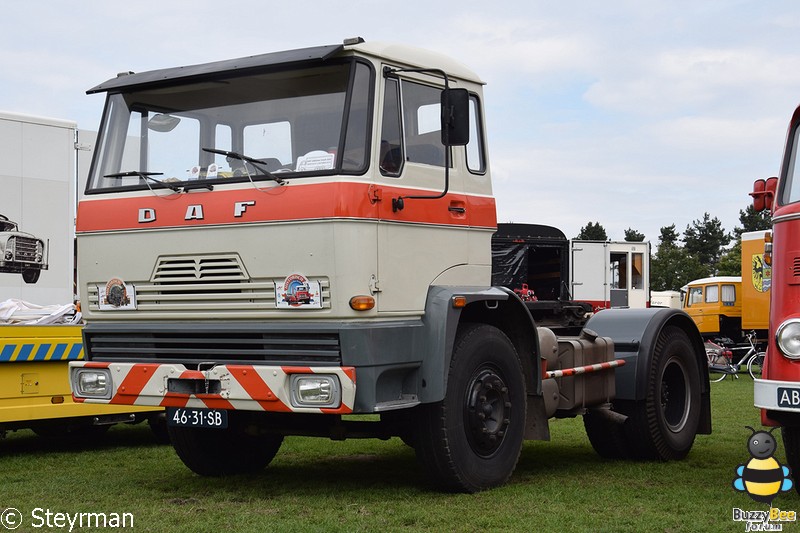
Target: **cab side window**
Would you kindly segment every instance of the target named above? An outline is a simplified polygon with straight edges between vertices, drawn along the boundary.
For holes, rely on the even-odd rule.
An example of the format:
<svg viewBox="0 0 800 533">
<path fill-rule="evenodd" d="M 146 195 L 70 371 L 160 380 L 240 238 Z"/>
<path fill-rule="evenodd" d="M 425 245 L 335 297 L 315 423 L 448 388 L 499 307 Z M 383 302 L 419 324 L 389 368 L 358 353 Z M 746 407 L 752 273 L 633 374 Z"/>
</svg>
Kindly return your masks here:
<svg viewBox="0 0 800 533">
<path fill-rule="evenodd" d="M 485 173 L 486 169 L 483 140 L 483 130 L 480 118 L 480 110 L 478 98 L 474 95 L 470 95 L 469 110 L 469 142 L 466 146 L 466 158 L 468 170 L 474 174 L 481 174 Z"/>
<path fill-rule="evenodd" d="M 406 161 L 411 162 L 439 166 L 445 166 L 445 148 L 441 142 L 441 106 L 440 101 L 441 89 L 403 80 L 402 86 L 403 119 L 405 128 L 406 154 Z"/>
<path fill-rule="evenodd" d="M 400 115 L 400 107 L 399 84 L 397 79 L 386 79 L 379 154 L 379 165 L 381 173 L 385 175 L 395 176 L 399 175 L 403 164 L 402 141 L 402 131 Z"/>
<path fill-rule="evenodd" d="M 719 302 L 719 287 L 716 285 L 711 285 L 706 287 L 706 291 L 705 302 L 708 303 L 715 303 Z"/>
<path fill-rule="evenodd" d="M 702 287 L 694 287 L 689 289 L 689 293 L 687 297 L 687 307 L 690 307 L 695 304 L 702 302 L 703 298 L 703 291 Z"/>
<path fill-rule="evenodd" d="M 721 298 L 723 306 L 731 306 L 735 305 L 736 297 L 736 292 L 735 285 L 726 285 L 721 286 Z"/>
</svg>

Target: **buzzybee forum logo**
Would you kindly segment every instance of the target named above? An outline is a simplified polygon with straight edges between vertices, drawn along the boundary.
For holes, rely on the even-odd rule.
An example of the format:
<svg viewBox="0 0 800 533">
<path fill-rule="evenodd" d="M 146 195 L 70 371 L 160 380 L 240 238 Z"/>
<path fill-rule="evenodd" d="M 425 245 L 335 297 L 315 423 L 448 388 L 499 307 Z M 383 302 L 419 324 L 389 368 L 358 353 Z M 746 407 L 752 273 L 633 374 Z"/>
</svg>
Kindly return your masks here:
<svg viewBox="0 0 800 533">
<path fill-rule="evenodd" d="M 769 511 L 733 509 L 733 521 L 746 523 L 746 531 L 782 531 L 783 522 L 796 522 L 797 513 L 793 511 L 784 511 L 772 507 L 772 502 L 779 493 L 791 490 L 794 484 L 790 476 L 791 472 L 790 468 L 781 464 L 774 456 L 777 449 L 777 443 L 771 432 L 778 428 L 767 431 L 758 431 L 751 427 L 744 426 L 752 432 L 747 441 L 747 448 L 751 458 L 746 463 L 738 465 L 732 485 L 736 491 L 744 492 L 755 502 L 769 504 Z"/>
<path fill-rule="evenodd" d="M 751 458 L 746 464 L 740 464 L 736 469 L 737 477 L 733 481 L 734 490 L 746 492 L 755 502 L 770 504 L 778 493 L 789 491 L 793 485 L 790 475 L 790 468 L 780 464 L 773 456 L 777 448 L 777 443 L 771 432 L 775 430 L 765 431 L 757 431 L 752 427 L 744 426 L 752 432 L 748 440 L 748 448 Z"/>
</svg>

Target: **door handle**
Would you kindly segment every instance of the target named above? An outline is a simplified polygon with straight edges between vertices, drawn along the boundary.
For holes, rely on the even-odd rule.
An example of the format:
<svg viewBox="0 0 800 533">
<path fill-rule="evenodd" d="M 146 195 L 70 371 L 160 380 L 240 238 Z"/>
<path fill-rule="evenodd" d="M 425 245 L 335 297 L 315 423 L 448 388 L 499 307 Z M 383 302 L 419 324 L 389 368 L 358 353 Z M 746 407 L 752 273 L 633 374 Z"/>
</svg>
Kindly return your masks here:
<svg viewBox="0 0 800 533">
<path fill-rule="evenodd" d="M 465 214 L 466 212 L 466 208 L 462 205 L 460 205 L 456 203 L 452 203 L 448 206 L 448 210 L 452 213 L 459 214 Z"/>
</svg>

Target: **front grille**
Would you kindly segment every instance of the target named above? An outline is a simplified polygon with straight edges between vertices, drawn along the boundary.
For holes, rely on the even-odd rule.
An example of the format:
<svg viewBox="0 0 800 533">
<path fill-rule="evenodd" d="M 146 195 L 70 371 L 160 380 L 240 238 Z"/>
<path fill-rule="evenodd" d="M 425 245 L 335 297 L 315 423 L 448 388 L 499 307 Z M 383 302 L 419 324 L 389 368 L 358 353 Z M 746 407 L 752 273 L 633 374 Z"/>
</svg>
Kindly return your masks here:
<svg viewBox="0 0 800 533">
<path fill-rule="evenodd" d="M 283 282 L 284 278 L 251 278 L 238 254 L 210 254 L 186 256 L 160 256 L 148 281 L 124 280 L 135 285 L 136 306 L 138 314 L 153 313 L 149 316 L 170 317 L 176 316 L 181 318 L 214 316 L 263 317 L 278 310 L 275 301 L 275 285 Z M 320 283 L 323 309 L 330 309 L 330 284 L 326 278 L 313 278 Z M 89 284 L 87 297 L 90 310 L 99 309 L 97 288 L 96 284 Z"/>
<path fill-rule="evenodd" d="M 100 361 L 152 362 L 195 363 L 212 362 L 222 364 L 266 364 L 286 366 L 341 365 L 341 355 L 338 332 L 307 332 L 302 330 L 278 332 L 264 331 L 257 326 L 227 326 L 187 324 L 184 328 L 174 324 L 168 328 L 155 325 L 147 331 L 140 327 L 112 329 L 87 327 L 84 332 L 85 349 L 90 359 Z"/>
<path fill-rule="evenodd" d="M 792 269 L 793 275 L 796 278 L 800 278 L 800 257 L 795 257 L 793 261 L 793 265 Z"/>
<path fill-rule="evenodd" d="M 195 256 L 185 257 L 159 257 L 150 282 L 162 284 L 176 284 L 195 283 L 234 282 L 243 281 L 249 278 L 239 257 L 235 254 L 225 254 L 223 255 Z"/>
<path fill-rule="evenodd" d="M 14 246 L 15 254 L 15 258 L 17 261 L 36 262 L 37 240 L 23 237 L 11 237 L 15 242 Z"/>
</svg>

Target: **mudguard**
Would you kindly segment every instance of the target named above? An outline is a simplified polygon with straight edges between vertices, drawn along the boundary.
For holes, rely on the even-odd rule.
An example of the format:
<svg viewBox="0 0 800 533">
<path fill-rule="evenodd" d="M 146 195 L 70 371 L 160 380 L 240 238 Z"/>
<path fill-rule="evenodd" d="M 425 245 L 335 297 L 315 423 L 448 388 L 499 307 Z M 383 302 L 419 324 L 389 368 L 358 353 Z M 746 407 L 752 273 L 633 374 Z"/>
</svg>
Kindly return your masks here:
<svg viewBox="0 0 800 533">
<path fill-rule="evenodd" d="M 510 290 L 500 287 L 477 287 L 431 286 L 428 293 L 424 318 L 424 340 L 421 345 L 424 352 L 420 374 L 422 386 L 419 392 L 419 398 L 422 403 L 438 401 L 444 398 L 449 367 L 458 325 L 462 322 L 479 322 L 496 326 L 508 336 L 520 355 L 530 392 L 540 393 L 541 387 L 541 375 L 534 371 L 536 356 L 539 352 L 535 326 L 529 312 L 522 301 Z M 466 298 L 466 305 L 461 308 L 453 308 L 453 299 L 456 295 Z"/>
<path fill-rule="evenodd" d="M 685 331 L 694 350 L 698 367 L 701 373 L 701 397 L 702 407 L 699 433 L 709 433 L 711 425 L 710 392 L 706 358 L 701 336 L 696 326 L 689 316 L 681 310 L 667 308 L 649 309 L 609 309 L 598 312 L 584 326 L 602 336 L 609 337 L 613 340 L 616 358 L 625 360 L 627 364 L 615 370 L 616 390 L 615 399 L 625 401 L 641 401 L 645 399 L 649 369 L 657 339 L 664 328 L 668 325 L 674 325 Z"/>
</svg>

